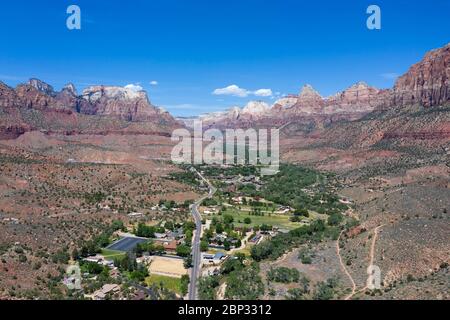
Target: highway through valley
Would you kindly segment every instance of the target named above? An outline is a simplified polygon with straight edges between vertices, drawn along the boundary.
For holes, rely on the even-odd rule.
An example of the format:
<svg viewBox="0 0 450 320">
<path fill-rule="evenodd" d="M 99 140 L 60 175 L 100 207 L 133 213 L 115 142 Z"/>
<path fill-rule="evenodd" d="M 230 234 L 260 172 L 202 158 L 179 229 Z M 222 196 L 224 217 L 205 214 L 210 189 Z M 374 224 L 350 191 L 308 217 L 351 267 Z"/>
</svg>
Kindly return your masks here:
<svg viewBox="0 0 450 320">
<path fill-rule="evenodd" d="M 199 177 L 209 186 L 209 193 L 195 202 L 191 207 L 191 212 L 195 222 L 196 226 L 195 232 L 193 236 L 192 253 L 192 264 L 191 273 L 188 296 L 189 300 L 197 300 L 198 296 L 197 283 L 198 285 L 198 279 L 200 275 L 201 263 L 201 252 L 200 248 L 202 225 L 202 218 L 200 213 L 198 209 L 201 204 L 205 199 L 213 197 L 217 189 L 213 187 L 211 183 L 199 172 L 192 167 L 193 172 L 196 172 Z"/>
</svg>

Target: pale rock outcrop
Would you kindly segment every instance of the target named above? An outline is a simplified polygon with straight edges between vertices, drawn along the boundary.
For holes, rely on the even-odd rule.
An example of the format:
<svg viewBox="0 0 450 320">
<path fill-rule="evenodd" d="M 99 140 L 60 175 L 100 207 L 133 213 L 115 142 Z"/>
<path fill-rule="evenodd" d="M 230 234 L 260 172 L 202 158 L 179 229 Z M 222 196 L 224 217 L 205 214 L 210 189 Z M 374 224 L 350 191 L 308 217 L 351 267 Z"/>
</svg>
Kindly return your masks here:
<svg viewBox="0 0 450 320">
<path fill-rule="evenodd" d="M 157 120 L 158 117 L 167 118 L 167 112 L 162 111 L 151 104 L 145 91 L 138 91 L 131 88 L 112 86 L 93 86 L 84 90 L 81 98 L 90 105 L 84 105 L 81 111 L 91 114 L 116 117 L 123 120 L 132 121 L 144 121 Z"/>
</svg>

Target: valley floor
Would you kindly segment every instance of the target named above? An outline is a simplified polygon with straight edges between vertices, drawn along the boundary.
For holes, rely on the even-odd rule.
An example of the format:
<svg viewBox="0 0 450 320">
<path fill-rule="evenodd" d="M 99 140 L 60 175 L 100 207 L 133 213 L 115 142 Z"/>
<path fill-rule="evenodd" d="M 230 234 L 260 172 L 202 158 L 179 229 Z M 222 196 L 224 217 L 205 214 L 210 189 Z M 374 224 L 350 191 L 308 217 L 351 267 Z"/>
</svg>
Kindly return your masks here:
<svg viewBox="0 0 450 320">
<path fill-rule="evenodd" d="M 220 274 L 217 279 L 204 275 L 199 284 L 201 297 L 233 299 L 246 298 L 281 299 L 449 299 L 450 285 L 449 269 L 450 257 L 450 170 L 444 154 L 440 151 L 433 155 L 412 153 L 403 149 L 391 150 L 349 151 L 313 146 L 308 141 L 303 146 L 284 139 L 282 149 L 285 163 L 296 163 L 301 166 L 285 165 L 288 173 L 271 181 L 261 181 L 246 169 L 233 169 L 219 179 L 215 168 L 202 167 L 206 176 L 218 186 L 218 194 L 208 203 L 203 203 L 200 210 L 211 232 L 205 227 L 202 235 L 209 254 L 223 253 L 227 256 L 242 259 L 242 265 L 229 265 L 227 261 L 209 270 Z M 174 202 L 179 205 L 200 198 L 206 191 L 186 169 L 172 165 L 169 160 L 172 143 L 169 138 L 157 136 L 136 136 L 132 141 L 122 136 L 53 136 L 31 131 L 14 140 L 0 140 L 0 299 L 65 298 L 68 292 L 61 284 L 61 277 L 71 257 L 64 254 L 72 251 L 85 241 L 99 235 L 115 220 L 119 219 L 132 228 L 139 216 L 146 225 L 158 225 L 165 221 L 184 222 L 193 220 L 188 209 L 167 210 L 157 204 Z M 296 230 L 309 227 L 322 220 L 326 229 L 317 236 L 295 238 L 297 245 L 283 247 L 284 252 L 259 257 L 254 250 L 275 242 Z M 381 270 L 381 289 L 367 290 L 367 267 L 372 264 Z M 147 283 L 165 282 L 176 294 L 180 294 L 182 281 L 154 274 L 146 279 Z M 245 283 L 253 279 L 248 292 L 235 283 Z M 213 288 L 213 292 L 201 290 L 205 287 Z M 338 220 L 330 223 L 330 216 Z M 435 150 L 447 150 L 442 146 Z M 223 230 L 218 232 L 218 223 Z"/>
</svg>

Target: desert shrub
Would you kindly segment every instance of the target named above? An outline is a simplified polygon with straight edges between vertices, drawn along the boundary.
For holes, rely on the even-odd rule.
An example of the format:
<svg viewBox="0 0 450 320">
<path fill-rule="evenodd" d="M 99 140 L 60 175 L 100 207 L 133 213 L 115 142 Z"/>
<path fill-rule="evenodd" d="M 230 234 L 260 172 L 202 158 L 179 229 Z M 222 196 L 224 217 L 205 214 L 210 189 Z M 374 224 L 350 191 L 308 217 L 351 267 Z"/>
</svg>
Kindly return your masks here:
<svg viewBox="0 0 450 320">
<path fill-rule="evenodd" d="M 300 272 L 296 269 L 292 268 L 292 269 L 285 267 L 280 267 L 275 269 L 271 268 L 267 273 L 267 276 L 270 282 L 271 281 L 282 283 L 287 283 L 298 282 L 300 278 Z"/>
<path fill-rule="evenodd" d="M 215 276 L 211 276 L 207 277 L 204 277 L 200 278 L 198 285 L 198 294 L 200 299 L 203 300 L 213 300 L 217 297 L 216 296 L 215 292 L 220 283 L 219 281 L 219 277 Z"/>
<path fill-rule="evenodd" d="M 261 278 L 259 275 L 259 269 L 256 263 L 246 268 L 234 271 L 230 273 L 227 279 L 227 288 L 224 296 L 228 299 L 237 300 L 255 300 L 259 298 L 264 292 L 264 286 Z"/>
</svg>

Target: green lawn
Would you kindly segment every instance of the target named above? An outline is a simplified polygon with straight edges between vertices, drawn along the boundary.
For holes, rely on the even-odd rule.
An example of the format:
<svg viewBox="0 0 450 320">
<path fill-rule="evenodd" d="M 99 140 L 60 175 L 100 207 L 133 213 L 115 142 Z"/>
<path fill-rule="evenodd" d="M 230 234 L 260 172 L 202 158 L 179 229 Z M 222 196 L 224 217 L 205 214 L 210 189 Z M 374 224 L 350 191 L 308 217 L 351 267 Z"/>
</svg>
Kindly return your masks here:
<svg viewBox="0 0 450 320">
<path fill-rule="evenodd" d="M 178 294 L 182 293 L 181 292 L 181 280 L 180 278 L 176 278 L 159 275 L 149 275 L 151 276 L 147 277 L 145 281 L 148 286 L 150 286 L 154 285 L 159 286 L 161 282 L 162 283 L 164 287 Z"/>
<path fill-rule="evenodd" d="M 251 249 L 253 245 L 249 244 L 247 244 L 243 249 L 235 251 L 234 254 L 241 253 L 247 256 L 251 256 Z"/>
<path fill-rule="evenodd" d="M 234 216 L 234 222 L 235 226 L 251 226 L 260 225 L 264 224 L 269 225 L 283 229 L 291 230 L 299 227 L 303 224 L 296 222 L 290 222 L 290 216 L 286 215 L 272 214 L 267 213 L 263 216 L 250 215 L 250 212 L 242 211 L 238 209 L 234 208 L 228 208 L 224 214 L 228 214 Z M 243 220 L 248 217 L 251 219 L 251 225 L 246 225 Z"/>
<path fill-rule="evenodd" d="M 106 259 L 122 258 L 123 257 L 127 254 L 125 253 L 120 251 L 116 251 L 107 249 L 102 249 L 101 253 L 105 258 Z"/>
</svg>

